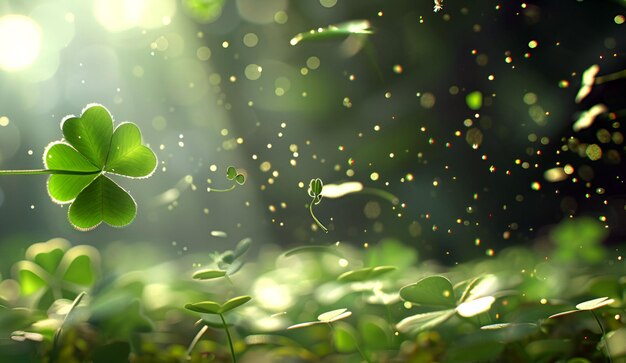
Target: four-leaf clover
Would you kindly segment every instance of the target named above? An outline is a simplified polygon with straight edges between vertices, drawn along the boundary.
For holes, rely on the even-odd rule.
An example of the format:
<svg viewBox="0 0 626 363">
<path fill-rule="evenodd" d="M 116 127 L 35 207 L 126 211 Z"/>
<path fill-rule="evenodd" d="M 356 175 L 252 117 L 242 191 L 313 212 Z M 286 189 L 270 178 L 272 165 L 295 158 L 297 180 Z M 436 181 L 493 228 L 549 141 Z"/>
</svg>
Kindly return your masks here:
<svg viewBox="0 0 626 363">
<path fill-rule="evenodd" d="M 48 181 L 48 192 L 53 201 L 62 204 L 70 203 L 68 217 L 72 225 L 79 230 L 91 230 L 103 222 L 115 227 L 122 227 L 132 222 L 136 215 L 136 204 L 132 196 L 107 176 L 113 174 L 134 178 L 145 178 L 151 176 L 157 165 L 157 158 L 150 148 L 143 145 L 140 130 L 135 124 L 128 122 L 121 123 L 114 130 L 112 117 L 106 108 L 100 105 L 88 105 L 80 117 L 69 116 L 63 120 L 61 126 L 64 136 L 63 140 L 50 143 L 44 153 L 44 165 L 51 175 Z"/>
</svg>

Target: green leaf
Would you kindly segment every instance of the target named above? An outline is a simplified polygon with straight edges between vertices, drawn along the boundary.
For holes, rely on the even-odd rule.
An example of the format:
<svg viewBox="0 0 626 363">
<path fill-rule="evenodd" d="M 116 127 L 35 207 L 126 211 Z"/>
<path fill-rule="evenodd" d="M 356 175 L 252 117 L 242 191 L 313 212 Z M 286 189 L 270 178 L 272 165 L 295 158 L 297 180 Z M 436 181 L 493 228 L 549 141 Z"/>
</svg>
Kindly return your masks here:
<svg viewBox="0 0 626 363">
<path fill-rule="evenodd" d="M 602 262 L 604 260 L 606 253 L 601 243 L 603 239 L 607 236 L 608 232 L 599 222 L 591 218 L 577 218 L 579 219 L 566 220 L 553 229 L 551 233 L 551 238 L 556 242 L 557 246 L 554 256 L 556 260 L 564 262 L 581 262 L 591 264 Z"/>
<path fill-rule="evenodd" d="M 155 171 L 157 164 L 157 160 L 155 155 L 150 148 L 142 145 L 142 138 L 140 130 L 134 123 L 121 123 L 115 130 L 110 141 L 110 147 L 106 163 L 104 170 L 113 173 L 125 176 L 138 178 L 143 177 L 148 177 Z"/>
<path fill-rule="evenodd" d="M 142 144 L 141 132 L 135 124 L 127 122 L 121 124 L 113 131 L 113 121 L 108 111 L 101 105 L 92 105 L 85 109 L 80 117 L 69 117 L 62 122 L 62 128 L 65 141 L 52 142 L 44 151 L 44 164 L 47 169 L 55 172 L 49 178 L 47 188 L 51 199 L 58 203 L 73 203 L 69 208 L 68 216 L 74 227 L 80 230 L 87 230 L 95 227 L 103 221 L 115 227 L 127 225 L 135 218 L 136 206 L 131 196 L 102 174 L 110 173 L 132 178 L 149 177 L 157 168 L 157 157 L 150 148 Z M 98 200 L 87 200 L 95 197 Z"/>
<path fill-rule="evenodd" d="M 312 197 L 316 197 L 321 195 L 323 188 L 323 184 L 321 179 L 319 178 L 311 179 L 311 180 L 309 184 L 308 194 Z"/>
<path fill-rule="evenodd" d="M 62 128 L 65 139 L 79 152 L 97 168 L 101 170 L 104 166 L 106 161 L 113 132 L 113 124 L 111 116 L 106 108 L 99 105 L 95 105 L 86 109 L 80 117 L 71 117 L 63 121 Z"/>
<path fill-rule="evenodd" d="M 53 274 L 57 269 L 65 253 L 67 246 L 60 244 L 52 244 L 48 247 L 52 248 L 48 251 L 39 249 L 32 249 L 38 251 L 33 257 L 33 261 L 44 269 L 47 273 Z"/>
<path fill-rule="evenodd" d="M 626 328 L 623 327 L 616 330 L 606 333 L 606 339 L 600 341 L 598 345 L 598 349 L 602 351 L 606 355 L 607 350 L 606 346 L 608 345 L 610 354 L 612 358 L 622 358 L 626 357 L 626 344 L 623 343 L 626 342 Z"/>
<path fill-rule="evenodd" d="M 197 21 L 204 23 L 209 23 L 215 21 L 221 15 L 225 0 L 183 0 L 182 3 L 187 12 Z"/>
<path fill-rule="evenodd" d="M 227 179 L 232 180 L 234 180 L 237 174 L 237 171 L 235 167 L 231 166 L 230 165 L 227 169 L 227 174 L 226 172 Z"/>
<path fill-rule="evenodd" d="M 500 342 L 501 341 L 507 343 L 521 340 L 539 331 L 539 325 L 532 323 L 501 323 L 499 324 L 494 324 L 483 326 L 479 329 L 488 331 L 493 332 Z"/>
<path fill-rule="evenodd" d="M 457 306 L 456 311 L 460 316 L 467 317 L 472 317 L 487 311 L 490 309 L 495 300 L 494 296 L 487 296 L 467 301 L 462 303 Z"/>
<path fill-rule="evenodd" d="M 245 182 L 245 176 L 242 174 L 238 174 L 235 176 L 235 180 L 239 185 L 243 185 Z"/>
<path fill-rule="evenodd" d="M 330 25 L 324 28 L 320 28 L 297 34 L 290 40 L 290 44 L 294 46 L 305 40 L 320 40 L 338 38 L 346 37 L 350 35 L 368 35 L 373 33 L 369 20 L 354 20 L 334 25 Z"/>
<path fill-rule="evenodd" d="M 205 269 L 207 270 L 203 270 L 195 272 L 192 277 L 195 279 L 202 280 L 206 280 L 218 278 L 222 277 L 226 275 L 226 271 L 222 270 L 210 269 Z"/>
<path fill-rule="evenodd" d="M 61 141 L 57 141 L 49 144 L 44 151 L 44 164 L 47 169 L 64 170 L 73 171 L 88 172 L 90 171 L 97 172 L 101 170 L 94 165 L 82 154 L 70 145 Z"/>
<path fill-rule="evenodd" d="M 97 177 L 99 169 L 95 166 L 74 148 L 68 144 L 56 141 L 48 145 L 44 153 L 44 165 L 46 169 L 85 172 L 93 172 L 93 174 L 87 175 L 75 175 L 57 174 L 49 176 L 47 188 L 48 192 L 53 201 L 60 203 L 68 203 L 75 199 L 80 192 L 84 188 Z"/>
<path fill-rule="evenodd" d="M 338 323 L 333 330 L 333 341 L 336 348 L 339 353 L 348 353 L 356 351 L 358 345 L 356 336 L 356 332 L 350 325 Z"/>
<path fill-rule="evenodd" d="M 398 331 L 406 333 L 410 332 L 415 334 L 416 333 L 433 328 L 446 321 L 455 314 L 455 309 L 449 309 L 447 310 L 443 310 L 413 315 L 402 320 L 396 325 Z"/>
<path fill-rule="evenodd" d="M 401 288 L 400 293 L 401 298 L 416 304 L 430 306 L 456 307 L 455 298 L 452 284 L 446 277 L 436 275 L 427 277 L 413 284 L 411 284 Z"/>
<path fill-rule="evenodd" d="M 352 315 L 352 312 L 347 310 L 346 308 L 340 308 L 342 309 L 338 309 L 326 312 L 319 315 L 317 319 L 321 322 L 327 323 L 332 322 L 346 318 Z"/>
<path fill-rule="evenodd" d="M 312 245 L 309 246 L 305 246 L 297 247 L 285 252 L 283 256 L 287 257 L 295 255 L 308 253 L 315 254 L 322 254 L 322 253 L 335 255 L 340 258 L 346 257 L 335 247 Z"/>
<path fill-rule="evenodd" d="M 466 103 L 469 108 L 473 110 L 479 110 L 482 106 L 483 100 L 482 93 L 479 91 L 474 91 L 466 95 Z"/>
<path fill-rule="evenodd" d="M 185 305 L 185 309 L 187 309 L 196 312 L 207 314 L 214 314 L 216 315 L 221 313 L 221 306 L 217 302 L 209 301 L 200 302 Z"/>
<path fill-rule="evenodd" d="M 231 299 L 222 304 L 220 311 L 221 313 L 225 313 L 236 308 L 237 307 L 244 304 L 252 299 L 251 296 L 239 296 Z"/>
<path fill-rule="evenodd" d="M 583 302 L 576 305 L 576 309 L 581 310 L 594 310 L 611 304 L 615 301 L 614 299 L 610 299 L 607 297 L 603 297 L 595 299 L 594 299 Z"/>
<path fill-rule="evenodd" d="M 20 282 L 21 289 L 21 293 L 26 296 L 32 295 L 48 285 L 46 281 L 31 269 L 27 267 L 30 261 L 22 261 L 15 266 L 18 270 L 18 278 Z"/>
<path fill-rule="evenodd" d="M 68 216 L 71 223 L 79 230 L 89 230 L 94 228 L 104 221 L 108 224 L 115 227 L 122 227 L 131 223 L 136 214 L 136 204 L 131 196 L 114 182 L 105 176 L 100 175 L 78 195 L 76 199 L 69 207 Z"/>
<path fill-rule="evenodd" d="M 337 280 L 347 282 L 354 282 L 363 281 L 375 278 L 382 275 L 392 271 L 396 270 L 396 266 L 379 266 L 375 267 L 368 267 L 350 271 L 348 271 L 338 276 Z"/>
<path fill-rule="evenodd" d="M 93 247 L 85 245 L 79 245 L 73 247 L 66 251 L 60 264 L 54 275 L 61 276 L 63 281 L 80 286 L 85 289 L 95 283 L 99 274 L 100 256 L 98 250 Z"/>
<path fill-rule="evenodd" d="M 389 325 L 385 320 L 378 316 L 370 315 L 365 315 L 360 317 L 358 324 L 358 330 L 365 343 L 368 348 L 374 350 L 381 350 L 390 348 L 391 339 L 390 338 L 394 334 L 389 330 Z"/>
<path fill-rule="evenodd" d="M 252 238 L 245 238 L 240 241 L 239 241 L 234 250 L 233 253 L 234 258 L 238 258 L 242 256 L 249 248 L 252 242 Z"/>
</svg>

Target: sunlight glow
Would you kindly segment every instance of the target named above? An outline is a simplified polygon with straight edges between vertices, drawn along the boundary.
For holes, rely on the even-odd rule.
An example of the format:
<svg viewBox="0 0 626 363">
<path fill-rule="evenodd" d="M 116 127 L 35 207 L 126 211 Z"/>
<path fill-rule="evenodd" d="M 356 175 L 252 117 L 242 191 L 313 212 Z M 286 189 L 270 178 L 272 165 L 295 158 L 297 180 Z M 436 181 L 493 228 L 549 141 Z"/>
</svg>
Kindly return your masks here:
<svg viewBox="0 0 626 363">
<path fill-rule="evenodd" d="M 41 30 L 38 24 L 28 17 L 21 15 L 8 15 L 0 18 L 0 68 L 7 71 L 12 71 L 25 68 L 34 63 L 40 51 L 41 45 Z"/>
</svg>

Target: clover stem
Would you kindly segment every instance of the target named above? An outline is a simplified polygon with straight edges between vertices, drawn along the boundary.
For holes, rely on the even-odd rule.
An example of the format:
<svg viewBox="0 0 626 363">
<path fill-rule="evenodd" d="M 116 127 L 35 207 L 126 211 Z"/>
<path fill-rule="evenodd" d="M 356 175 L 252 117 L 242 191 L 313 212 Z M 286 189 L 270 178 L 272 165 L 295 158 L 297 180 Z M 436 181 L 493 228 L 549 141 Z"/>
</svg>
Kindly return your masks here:
<svg viewBox="0 0 626 363">
<path fill-rule="evenodd" d="M 309 205 L 310 214 L 318 226 L 326 233 L 328 233 L 328 229 L 317 219 L 313 212 L 313 209 L 312 209 L 314 202 L 312 201 Z"/>
<path fill-rule="evenodd" d="M 208 190 L 210 192 L 228 192 L 234 190 L 236 186 L 236 184 L 235 184 L 230 187 L 231 188 L 225 189 L 216 189 L 209 187 Z"/>
<path fill-rule="evenodd" d="M 612 362 L 612 360 L 609 348 L 607 339 L 606 338 L 606 333 L 604 328 L 601 322 L 596 313 L 592 310 L 590 310 L 596 321 L 601 331 L 602 335 L 602 339 L 604 340 L 606 353 L 607 353 L 608 362 Z"/>
<path fill-rule="evenodd" d="M 61 324 L 56 331 L 54 336 L 53 345 L 53 349 L 56 350 L 58 346 L 58 342 L 61 336 L 63 328 L 66 322 L 70 315 L 87 293 L 83 291 L 75 298 L 69 310 L 66 314 Z"/>
<path fill-rule="evenodd" d="M 226 332 L 232 357 L 233 363 L 236 363 L 237 362 L 233 345 L 232 340 L 231 334 L 230 333 L 226 322 L 224 318 L 223 314 L 219 314 L 220 317 L 222 321 L 224 328 Z"/>
<path fill-rule="evenodd" d="M 595 84 L 601 84 L 622 78 L 626 78 L 626 70 L 623 70 L 609 74 L 601 76 L 595 78 Z"/>
<path fill-rule="evenodd" d="M 369 359 L 368 358 L 361 349 L 359 345 L 356 337 L 354 337 L 355 348 L 356 348 L 358 352 L 361 356 L 366 362 L 371 363 L 371 360 Z M 333 333 L 335 333 L 336 332 L 333 325 L 332 326 L 332 322 L 329 322 L 327 323 Z"/>
<path fill-rule="evenodd" d="M 100 170 L 94 171 L 74 171 L 66 170 L 44 169 L 33 169 L 31 170 L 0 170 L 0 175 L 31 175 L 52 174 L 56 174 L 79 175 L 89 175 L 96 174 L 101 172 Z"/>
<path fill-rule="evenodd" d="M 399 198 L 392 194 L 386 191 L 380 189 L 374 188 L 364 187 L 360 192 L 362 193 L 374 195 L 382 198 L 385 199 L 394 205 L 397 205 L 399 202 Z"/>
<path fill-rule="evenodd" d="M 191 360 L 191 354 L 193 350 L 201 338 L 209 328 L 207 325 L 204 325 L 199 331 L 191 342 L 188 348 L 186 353 L 187 357 L 187 360 Z"/>
</svg>

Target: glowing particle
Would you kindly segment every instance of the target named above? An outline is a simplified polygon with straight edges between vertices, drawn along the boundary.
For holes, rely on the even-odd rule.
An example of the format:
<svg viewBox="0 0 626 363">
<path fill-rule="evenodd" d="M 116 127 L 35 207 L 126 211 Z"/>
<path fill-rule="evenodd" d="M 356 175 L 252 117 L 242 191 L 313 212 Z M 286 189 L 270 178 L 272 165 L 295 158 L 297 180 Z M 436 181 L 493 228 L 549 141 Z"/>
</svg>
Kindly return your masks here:
<svg viewBox="0 0 626 363">
<path fill-rule="evenodd" d="M 5 127 L 9 125 L 10 121 L 8 117 L 4 116 L 3 116 L 1 117 L 0 118 L 0 125 L 1 127 Z"/>
<path fill-rule="evenodd" d="M 536 181 L 531 183 L 531 189 L 535 191 L 539 191 L 541 188 L 541 184 L 538 182 Z"/>
<path fill-rule="evenodd" d="M 602 149 L 596 144 L 591 144 L 585 149 L 585 153 L 589 159 L 595 161 L 595 160 L 599 160 L 602 156 Z"/>
<path fill-rule="evenodd" d="M 536 40 L 532 40 L 528 43 L 528 47 L 532 49 L 536 48 L 538 46 L 538 42 Z"/>
<path fill-rule="evenodd" d="M 399 64 L 397 64 L 393 66 L 393 72 L 397 74 L 401 74 L 403 71 L 403 67 Z"/>
<path fill-rule="evenodd" d="M 619 25 L 623 24 L 626 20 L 625 16 L 620 14 L 614 17 L 614 22 Z"/>
<path fill-rule="evenodd" d="M 558 84 L 559 88 L 568 88 L 570 84 L 569 85 L 569 81 L 565 80 L 560 80 Z"/>
<path fill-rule="evenodd" d="M 320 64 L 321 63 L 319 58 L 315 56 L 312 56 L 308 58 L 306 62 L 307 67 L 314 70 L 315 69 L 319 68 Z"/>
<path fill-rule="evenodd" d="M 495 255 L 495 251 L 492 249 L 487 249 L 485 252 L 486 255 L 490 257 L 493 257 Z"/>
<path fill-rule="evenodd" d="M 376 172 L 372 172 L 370 175 L 370 179 L 373 181 L 377 181 L 379 178 L 379 174 Z"/>
</svg>

